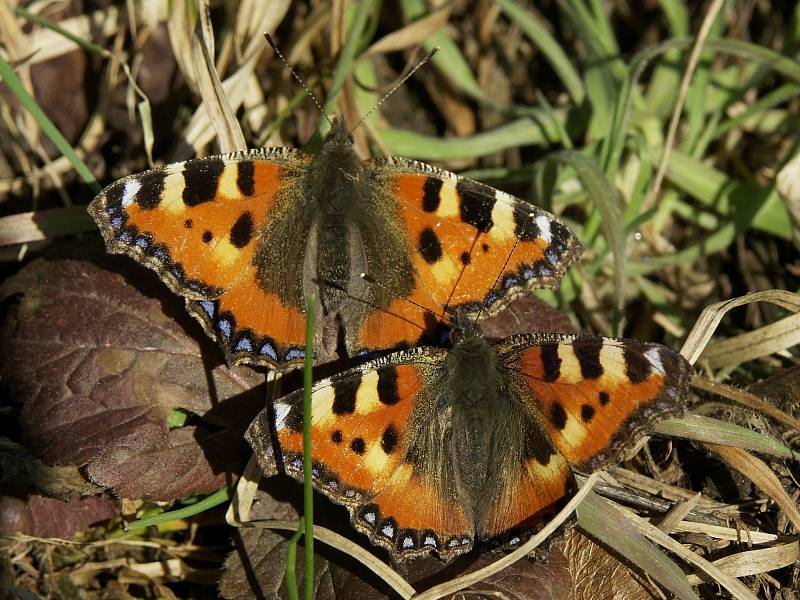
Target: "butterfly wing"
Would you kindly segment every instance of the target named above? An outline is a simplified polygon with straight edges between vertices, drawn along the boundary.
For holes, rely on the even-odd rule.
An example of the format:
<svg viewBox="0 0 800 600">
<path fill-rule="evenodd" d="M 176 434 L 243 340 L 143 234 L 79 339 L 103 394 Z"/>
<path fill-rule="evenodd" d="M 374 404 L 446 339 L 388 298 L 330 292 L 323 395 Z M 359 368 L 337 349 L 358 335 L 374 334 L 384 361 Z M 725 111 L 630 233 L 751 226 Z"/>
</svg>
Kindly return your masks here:
<svg viewBox="0 0 800 600">
<path fill-rule="evenodd" d="M 575 235 L 554 216 L 523 201 L 493 188 L 416 161 L 392 157 L 367 162 L 367 171 L 372 182 L 378 208 L 396 219 L 406 238 L 407 251 L 415 272 L 414 286 L 407 298 L 395 298 L 387 308 L 369 315 L 360 330 L 357 346 L 365 348 L 380 348 L 380 340 L 391 339 L 394 343 L 415 342 L 421 329 L 431 331 L 431 316 L 423 308 L 439 314 L 444 307 L 451 310 L 458 308 L 474 313 L 485 305 L 488 314 L 496 314 L 511 301 L 533 288 L 555 288 L 566 271 L 580 255 L 581 247 Z M 370 273 L 380 283 L 381 273 Z"/>
<path fill-rule="evenodd" d="M 304 335 L 304 317 L 300 308 L 289 305 L 262 284 L 254 259 L 267 224 L 292 188 L 308 159 L 303 153 L 287 148 L 272 148 L 211 157 L 172 164 L 122 179 L 104 189 L 90 204 L 88 210 L 100 227 L 109 251 L 128 255 L 158 273 L 172 291 L 187 298 L 190 311 L 200 321 L 211 336 L 219 341 L 232 363 L 247 361 L 274 364 L 286 360 L 301 360 Z M 287 256 L 303 256 L 305 236 L 298 230 L 296 248 L 287 248 Z M 300 283 L 301 275 L 294 273 L 286 277 Z"/>
<path fill-rule="evenodd" d="M 507 467 L 507 476 L 494 498 L 480 529 L 483 535 L 491 537 L 530 523 L 568 492 L 571 485 L 570 466 L 586 472 L 595 470 L 620 459 L 623 452 L 635 446 L 640 439 L 652 431 L 652 425 L 660 419 L 683 414 L 691 368 L 684 358 L 663 346 L 631 340 L 554 334 L 516 335 L 494 345 L 508 371 L 511 392 L 518 399 L 527 434 L 520 467 Z"/>
<path fill-rule="evenodd" d="M 323 380 L 314 385 L 312 395 L 312 446 L 314 487 L 334 501 L 347 507 L 354 527 L 369 537 L 372 543 L 386 547 L 399 562 L 434 550 L 446 559 L 469 550 L 472 546 L 473 530 L 471 516 L 459 502 L 449 494 L 443 481 L 452 475 L 432 476 L 427 466 L 450 464 L 440 456 L 428 456 L 424 466 L 416 458 L 421 436 L 431 435 L 430 424 L 436 410 L 436 390 L 447 352 L 432 348 L 420 348 L 394 354 Z M 246 435 L 266 476 L 278 472 L 281 464 L 286 473 L 303 481 L 302 390 L 278 400 L 272 410 L 264 410 L 251 425 Z"/>
</svg>

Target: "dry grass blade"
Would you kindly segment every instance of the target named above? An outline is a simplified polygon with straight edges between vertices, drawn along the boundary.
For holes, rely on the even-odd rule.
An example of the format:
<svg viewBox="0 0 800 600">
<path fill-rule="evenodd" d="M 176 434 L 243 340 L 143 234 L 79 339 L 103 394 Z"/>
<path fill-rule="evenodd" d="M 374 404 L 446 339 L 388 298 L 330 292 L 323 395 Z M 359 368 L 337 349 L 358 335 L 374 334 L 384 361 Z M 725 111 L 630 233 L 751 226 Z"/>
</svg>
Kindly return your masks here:
<svg viewBox="0 0 800 600">
<path fill-rule="evenodd" d="M 415 597 L 416 592 L 404 578 L 361 546 L 333 531 L 319 525 L 314 524 L 314 538 L 342 551 L 362 563 L 385 582 L 404 599 Z M 270 520 L 255 520 L 246 522 L 241 522 L 238 526 L 265 529 L 276 529 L 292 531 L 296 531 L 298 527 L 298 521 Z"/>
<path fill-rule="evenodd" d="M 743 538 L 749 542 L 755 544 L 763 544 L 775 542 L 780 537 L 775 534 L 767 533 L 758 531 L 746 530 L 736 527 L 725 527 L 688 521 L 683 521 L 673 527 L 673 532 L 680 532 L 701 534 L 713 539 L 720 540 L 726 540 L 736 542 L 741 542 Z"/>
<path fill-rule="evenodd" d="M 738 577 L 752 576 L 792 565 L 800 559 L 800 542 L 795 541 L 790 543 L 778 545 L 772 547 L 746 551 L 727 556 L 713 562 L 713 564 L 731 576 Z M 688 577 L 689 582 L 694 586 L 709 581 L 709 577 L 693 574 Z"/>
<path fill-rule="evenodd" d="M 221 152 L 233 152 L 239 150 L 247 150 L 247 145 L 243 133 L 224 91 L 214 64 L 214 39 L 208 3 L 206 0 L 200 3 L 198 20 L 192 40 L 192 50 L 193 64 L 197 78 L 197 82 L 204 106 L 213 127 L 218 137 Z"/>
<path fill-rule="evenodd" d="M 644 535 L 654 542 L 670 551 L 686 562 L 695 565 L 709 576 L 717 583 L 722 586 L 737 600 L 757 600 L 750 590 L 735 578 L 727 574 L 721 569 L 710 562 L 702 558 L 662 531 L 657 527 L 624 509 L 621 513 Z"/>
<path fill-rule="evenodd" d="M 747 361 L 777 353 L 792 347 L 800 343 L 800 312 L 759 328 L 722 341 L 709 344 L 701 355 L 702 363 L 712 369 L 735 366 Z"/>
<path fill-rule="evenodd" d="M 739 389 L 722 383 L 712 381 L 700 376 L 695 375 L 691 382 L 692 386 L 730 399 L 753 410 L 757 411 L 778 421 L 783 423 L 799 432 L 800 432 L 800 420 L 797 419 L 779 409 L 769 402 L 758 396 L 748 391 Z"/>
<path fill-rule="evenodd" d="M 703 352 L 722 319 L 729 310 L 746 304 L 763 301 L 770 302 L 793 312 L 800 312 L 800 295 L 782 290 L 766 290 L 723 301 L 710 305 L 704 309 L 686 340 L 680 352 L 690 363 L 694 364 Z"/>
<path fill-rule="evenodd" d="M 785 513 L 796 529 L 800 532 L 800 512 L 795 501 L 787 493 L 769 466 L 760 459 L 739 448 L 708 443 L 703 444 L 718 455 L 732 467 L 744 475 L 754 483 L 765 493 L 771 497 Z"/>
<path fill-rule="evenodd" d="M 370 46 L 366 53 L 368 55 L 383 54 L 402 50 L 416 46 L 422 43 L 444 26 L 447 22 L 451 11 L 451 4 L 449 3 L 429 15 L 415 21 L 398 30 L 386 35 Z"/>
</svg>

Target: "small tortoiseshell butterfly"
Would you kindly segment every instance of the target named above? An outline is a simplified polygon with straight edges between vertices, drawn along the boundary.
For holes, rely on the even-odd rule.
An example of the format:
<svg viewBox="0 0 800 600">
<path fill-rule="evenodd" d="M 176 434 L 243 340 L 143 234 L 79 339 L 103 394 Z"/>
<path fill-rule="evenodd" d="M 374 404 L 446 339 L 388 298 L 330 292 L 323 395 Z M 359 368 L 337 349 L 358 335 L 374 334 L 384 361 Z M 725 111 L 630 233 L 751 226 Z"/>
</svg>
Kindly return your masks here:
<svg viewBox="0 0 800 600">
<path fill-rule="evenodd" d="M 314 342 L 318 356 L 330 356 L 343 347 L 347 355 L 404 347 L 435 338 L 440 323 L 433 315 L 443 309 L 477 312 L 484 305 L 492 315 L 531 288 L 556 287 L 567 268 L 579 257 L 581 246 L 573 234 L 554 216 L 493 188 L 413 160 L 392 157 L 361 162 L 341 121 L 335 120 L 319 154 L 313 157 L 292 148 L 269 148 L 176 163 L 121 179 L 103 190 L 89 205 L 89 212 L 100 227 L 109 252 L 127 254 L 158 273 L 172 291 L 186 298 L 188 309 L 221 346 L 230 365 L 245 362 L 285 369 L 303 361 L 306 298 L 315 293 L 322 317 Z"/>
<path fill-rule="evenodd" d="M 565 334 L 526 334 L 513 336 L 491 345 L 471 326 L 450 350 L 421 347 L 395 353 L 320 381 L 313 388 L 311 416 L 314 487 L 349 510 L 352 525 L 400 562 L 434 551 L 446 561 L 470 550 L 475 541 L 503 537 L 509 544 L 521 540 L 518 536 L 537 528 L 575 488 L 571 470 L 591 472 L 615 461 L 649 431 L 654 420 L 682 415 L 691 368 L 684 358 L 661 345 L 630 340 Z M 303 390 L 279 399 L 271 410 L 262 411 L 245 434 L 266 476 L 282 471 L 303 480 Z"/>
</svg>

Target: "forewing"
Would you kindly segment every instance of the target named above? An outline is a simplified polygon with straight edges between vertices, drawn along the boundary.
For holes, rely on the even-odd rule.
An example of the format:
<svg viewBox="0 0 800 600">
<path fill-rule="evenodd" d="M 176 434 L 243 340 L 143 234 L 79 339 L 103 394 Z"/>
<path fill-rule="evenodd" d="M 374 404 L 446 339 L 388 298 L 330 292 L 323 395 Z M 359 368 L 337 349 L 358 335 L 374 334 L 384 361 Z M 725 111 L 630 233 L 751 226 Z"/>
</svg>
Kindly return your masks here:
<svg viewBox="0 0 800 600">
<path fill-rule="evenodd" d="M 278 296 L 259 285 L 257 269 L 254 262 L 261 238 L 283 195 L 295 185 L 308 157 L 289 148 L 272 148 L 211 157 L 172 164 L 122 179 L 104 189 L 89 205 L 89 211 L 100 227 L 110 252 L 127 254 L 156 272 L 174 292 L 187 298 L 190 310 L 202 323 L 210 335 L 219 341 L 231 363 L 248 362 L 276 365 L 303 357 L 297 350 L 303 341 L 304 317 L 301 311 L 282 302 Z M 275 269 L 276 265 L 264 265 L 265 270 Z M 302 254 L 297 259 L 302 266 Z"/>
</svg>

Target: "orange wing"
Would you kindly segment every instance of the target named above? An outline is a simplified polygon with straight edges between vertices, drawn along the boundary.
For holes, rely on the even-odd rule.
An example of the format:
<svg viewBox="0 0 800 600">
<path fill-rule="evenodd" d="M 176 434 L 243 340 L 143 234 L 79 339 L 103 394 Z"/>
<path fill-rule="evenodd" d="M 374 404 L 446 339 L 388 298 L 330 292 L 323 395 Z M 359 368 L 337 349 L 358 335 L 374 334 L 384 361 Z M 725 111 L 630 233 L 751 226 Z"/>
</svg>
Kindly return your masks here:
<svg viewBox="0 0 800 600">
<path fill-rule="evenodd" d="M 434 481 L 426 481 L 407 458 L 417 403 L 427 401 L 428 396 L 421 393 L 443 363 L 446 351 L 429 348 L 421 348 L 391 355 L 391 360 L 380 359 L 319 382 L 312 389 L 312 445 L 314 486 L 334 501 L 347 507 L 354 527 L 368 536 L 373 543 L 387 548 L 400 561 L 435 550 L 443 558 L 467 551 L 472 545 L 473 527 L 462 506 L 442 496 Z M 275 472 L 272 439 L 279 444 L 284 471 L 301 481 L 303 477 L 302 444 L 302 390 L 275 402 L 272 426 L 267 428 L 261 415 L 246 433 L 266 474 Z"/>
<path fill-rule="evenodd" d="M 378 193 L 375 201 L 397 221 L 407 239 L 407 251 L 415 271 L 415 286 L 407 298 L 397 298 L 384 310 L 373 312 L 366 317 L 356 341 L 362 348 L 373 349 L 406 343 L 437 342 L 437 315 L 459 307 L 473 314 L 485 304 L 488 314 L 496 314 L 514 299 L 534 288 L 555 288 L 566 271 L 580 255 L 581 246 L 574 234 L 552 215 L 510 195 L 490 187 L 416 161 L 393 157 L 367 162 L 367 169 Z M 373 277 L 380 283 L 380 273 L 372 273 Z"/>
<path fill-rule="evenodd" d="M 309 159 L 301 153 L 285 147 L 218 156 L 172 164 L 122 179 L 107 187 L 89 204 L 89 211 L 100 227 L 109 251 L 128 255 L 157 272 L 173 292 L 186 297 L 191 312 L 202 323 L 209 334 L 220 342 L 232 363 L 255 357 L 271 362 L 302 359 L 301 347 L 304 339 L 305 317 L 299 310 L 284 305 L 276 294 L 266 292 L 259 286 L 253 260 L 261 234 L 284 189 L 292 186 L 300 169 Z"/>
<path fill-rule="evenodd" d="M 618 459 L 623 450 L 634 446 L 639 439 L 649 433 L 655 420 L 683 414 L 691 367 L 686 360 L 664 346 L 631 340 L 584 336 L 541 334 L 517 336 L 504 340 L 496 345 L 507 367 L 519 374 L 516 380 L 533 413 L 555 447 L 570 464 L 581 470 L 592 471 Z"/>
</svg>

